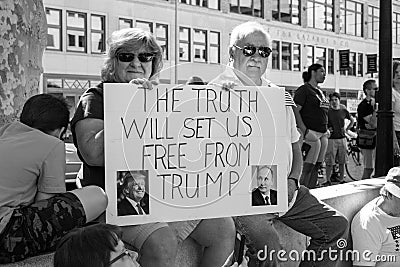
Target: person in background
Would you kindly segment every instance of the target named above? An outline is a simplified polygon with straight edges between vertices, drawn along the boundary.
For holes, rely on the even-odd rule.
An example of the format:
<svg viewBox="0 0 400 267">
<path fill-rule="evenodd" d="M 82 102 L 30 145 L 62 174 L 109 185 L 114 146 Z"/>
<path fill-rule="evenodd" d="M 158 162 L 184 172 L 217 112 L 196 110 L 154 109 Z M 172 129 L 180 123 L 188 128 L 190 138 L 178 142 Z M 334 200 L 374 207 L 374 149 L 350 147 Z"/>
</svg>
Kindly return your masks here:
<svg viewBox="0 0 400 267">
<path fill-rule="evenodd" d="M 326 73 L 324 68 L 322 65 L 315 63 L 308 67 L 307 71 L 303 73 L 303 79 L 305 83 L 296 90 L 294 98 L 294 102 L 296 103 L 297 114 L 296 119 L 297 125 L 301 131 L 303 137 L 303 141 L 310 146 L 310 148 L 304 160 L 300 183 L 305 186 L 311 189 L 316 187 L 318 179 L 318 171 L 321 166 L 324 159 L 328 143 L 329 131 L 327 127 L 328 123 L 328 115 L 329 103 L 318 85 L 319 84 L 324 82 Z"/>
<path fill-rule="evenodd" d="M 399 248 L 400 236 L 400 167 L 395 167 L 390 169 L 386 177 L 385 185 L 381 188 L 379 196 L 368 203 L 354 216 L 351 226 L 351 231 L 353 243 L 353 250 L 361 253 L 368 251 L 368 254 L 364 253 L 362 257 L 353 260 L 353 266 L 366 266 L 389 267 L 394 267 L 399 266 L 400 252 Z"/>
<path fill-rule="evenodd" d="M 187 80 L 186 85 L 205 85 L 208 84 L 204 82 L 203 79 L 197 76 L 192 76 Z"/>
<path fill-rule="evenodd" d="M 105 211 L 108 200 L 103 190 L 96 186 L 91 186 L 66 192 L 65 175 L 66 162 L 65 157 L 65 145 L 63 140 L 69 121 L 69 110 L 65 100 L 46 94 L 39 94 L 28 99 L 24 105 L 20 116 L 20 120 L 3 126 L 0 130 L 0 254 L 0 264 L 18 261 L 47 252 L 54 251 L 58 241 L 71 230 L 95 219 Z"/>
<path fill-rule="evenodd" d="M 365 97 L 360 103 L 357 108 L 357 121 L 358 129 L 376 130 L 377 125 L 377 121 L 375 99 L 375 93 L 378 89 L 378 87 L 375 80 L 371 79 L 364 82 L 363 86 L 363 90 Z M 375 148 L 369 149 L 362 148 L 361 151 L 363 155 L 363 164 L 364 168 L 363 173 L 361 179 L 370 179 L 374 170 L 375 152 Z"/>
<path fill-rule="evenodd" d="M 393 145 L 394 161 L 394 165 L 399 167 L 400 163 L 400 108 L 400 61 L 393 61 L 393 77 L 392 100 L 392 109 L 394 113 L 393 120 L 393 128 L 394 132 L 393 137 Z"/>
<path fill-rule="evenodd" d="M 104 118 L 103 83 L 130 83 L 142 86 L 146 89 L 151 89 L 153 84 L 157 83 L 159 74 L 162 68 L 162 50 L 155 38 L 151 33 L 138 28 L 129 28 L 113 32 L 109 40 L 106 60 L 101 72 L 102 82 L 95 87 L 89 89 L 82 95 L 71 123 L 71 129 L 78 154 L 84 165 L 82 182 L 83 186 L 93 184 L 104 188 L 105 182 L 104 149 Z M 174 266 L 178 244 L 187 238 L 191 238 L 205 248 L 201 264 L 208 267 L 216 266 L 220 267 L 233 249 L 235 238 L 235 228 L 232 218 L 218 218 L 212 219 L 197 220 L 166 223 L 162 222 L 122 227 L 122 239 L 136 249 L 140 255 L 139 263 L 143 266 Z"/>
<path fill-rule="evenodd" d="M 323 184 L 326 186 L 332 184 L 331 175 L 333 170 L 333 166 L 337 163 L 339 166 L 339 178 L 337 182 L 344 183 L 344 168 L 347 161 L 347 143 L 345 133 L 350 130 L 353 126 L 355 120 L 350 114 L 344 105 L 340 104 L 340 93 L 334 92 L 329 96 L 330 104 L 331 105 L 328 111 L 328 127 L 330 132 L 330 136 L 328 140 L 328 146 L 325 160 L 326 164 L 326 176 L 327 182 Z M 345 119 L 350 120 L 350 121 L 345 130 Z"/>
<path fill-rule="evenodd" d="M 266 245 L 270 250 L 280 251 L 281 247 L 278 234 L 274 226 L 274 220 L 278 220 L 297 231 L 311 237 L 307 250 L 314 251 L 319 260 L 305 259 L 300 266 L 335 266 L 336 262 L 329 259 L 327 254 L 320 252 L 336 246 L 336 242 L 345 232 L 348 223 L 345 217 L 313 196 L 307 188 L 299 185 L 299 178 L 301 170 L 302 156 L 298 142 L 300 135 L 297 129 L 292 107 L 295 105 L 290 95 L 286 91 L 285 96 L 285 106 L 286 122 L 285 129 L 287 133 L 286 148 L 288 168 L 276 179 L 287 179 L 289 208 L 287 212 L 278 216 L 274 214 L 266 214 L 246 216 L 239 216 L 234 218 L 239 232 L 245 235 L 251 250 L 256 251 L 264 250 Z M 272 52 L 270 48 L 272 42 L 270 36 L 263 26 L 257 22 L 249 21 L 236 26 L 232 31 L 230 41 L 229 50 L 230 62 L 225 71 L 209 83 L 230 91 L 236 86 L 262 86 L 264 90 L 276 85 L 262 77 L 267 69 L 268 58 Z M 275 257 L 262 263 L 271 266 L 279 266 L 279 260 Z M 258 261 L 254 258 L 250 258 L 250 266 Z"/>
</svg>

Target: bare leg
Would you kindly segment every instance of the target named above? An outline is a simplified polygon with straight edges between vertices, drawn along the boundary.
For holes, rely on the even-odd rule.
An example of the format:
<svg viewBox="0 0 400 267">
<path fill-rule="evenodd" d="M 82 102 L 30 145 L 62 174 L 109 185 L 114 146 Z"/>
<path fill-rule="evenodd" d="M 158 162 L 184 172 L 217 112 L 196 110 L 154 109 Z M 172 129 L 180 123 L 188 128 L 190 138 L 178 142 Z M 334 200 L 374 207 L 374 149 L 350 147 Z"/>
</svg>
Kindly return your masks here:
<svg viewBox="0 0 400 267">
<path fill-rule="evenodd" d="M 143 244 L 143 245 L 140 251 L 140 262 L 141 266 L 146 267 L 155 267 L 174 266 L 177 252 L 177 242 L 175 234 L 173 233 L 171 229 L 167 227 L 164 227 L 157 230 L 150 235 Z"/>
<path fill-rule="evenodd" d="M 216 219 L 206 219 L 202 220 L 192 233 L 189 236 L 201 245 L 205 247 L 203 256 L 200 267 L 219 267 L 223 265 L 227 258 L 233 250 L 234 246 L 235 238 L 235 227 L 232 218 L 220 218 Z"/>
<path fill-rule="evenodd" d="M 104 212 L 106 208 L 108 203 L 108 199 L 103 189 L 97 186 L 86 186 L 86 187 L 69 191 L 70 192 L 77 196 L 81 203 L 85 211 L 86 218 L 86 222 L 89 222 L 95 219 Z"/>
<path fill-rule="evenodd" d="M 344 181 L 344 174 L 345 164 L 339 164 L 339 168 L 340 178 L 339 177 L 340 181 L 340 182 Z"/>
<path fill-rule="evenodd" d="M 328 165 L 327 163 L 326 168 L 326 177 L 327 181 L 331 182 L 330 181 L 330 180 L 332 173 L 333 167 L 332 165 Z"/>
</svg>

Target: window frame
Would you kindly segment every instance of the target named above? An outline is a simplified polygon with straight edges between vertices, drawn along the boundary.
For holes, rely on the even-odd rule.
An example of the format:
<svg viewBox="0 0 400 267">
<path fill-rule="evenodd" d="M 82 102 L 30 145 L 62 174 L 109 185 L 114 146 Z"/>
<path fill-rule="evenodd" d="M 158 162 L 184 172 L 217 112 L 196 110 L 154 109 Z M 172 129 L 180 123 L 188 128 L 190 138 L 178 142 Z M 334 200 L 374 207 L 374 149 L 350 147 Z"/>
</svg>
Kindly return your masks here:
<svg viewBox="0 0 400 267">
<path fill-rule="evenodd" d="M 229 5 L 230 9 L 230 13 L 235 13 L 243 15 L 251 16 L 259 18 L 264 18 L 265 14 L 264 13 L 264 1 L 262 0 L 251 0 L 251 14 L 247 14 L 242 12 L 241 9 L 241 1 L 244 1 L 242 0 L 231 0 Z M 254 1 L 259 1 L 261 6 L 260 7 L 260 14 L 259 16 L 255 15 L 254 8 Z M 237 12 L 233 11 L 232 8 L 232 1 L 236 1 L 237 5 Z"/>
<path fill-rule="evenodd" d="M 58 30 L 59 38 L 59 48 L 49 47 L 48 47 L 46 43 L 46 50 L 57 51 L 63 51 L 63 31 L 62 33 L 63 25 L 63 18 L 62 20 L 63 14 L 63 10 L 61 9 L 60 9 L 48 7 L 45 8 L 46 16 L 47 18 L 47 11 L 50 10 L 59 12 L 59 16 L 58 19 L 59 25 L 47 23 L 48 29 L 54 29 Z M 49 33 L 47 30 L 47 35 L 49 35 Z"/>
<path fill-rule="evenodd" d="M 106 16 L 104 15 L 94 14 L 90 14 L 91 22 L 90 32 L 90 36 L 91 46 L 90 45 L 91 50 L 91 54 L 103 54 L 106 50 Z M 102 47 L 103 48 L 100 52 L 96 52 L 92 51 L 93 39 L 92 37 L 94 33 L 96 34 L 100 33 L 102 37 L 101 41 Z M 102 23 L 102 27 L 104 27 L 100 30 L 96 29 L 93 29 L 92 20 L 93 17 L 98 17 Z"/>
<path fill-rule="evenodd" d="M 66 10 L 66 51 L 68 52 L 83 53 L 87 53 L 88 51 L 88 33 L 87 35 L 88 29 L 88 24 L 87 17 L 88 19 L 87 13 L 78 11 L 70 10 Z M 83 51 L 72 50 L 68 48 L 68 32 L 69 30 L 74 31 L 80 31 L 84 33 L 84 47 Z M 84 15 L 84 24 L 83 28 L 79 28 L 74 26 L 68 26 L 68 15 L 71 13 Z M 79 39 L 78 42 L 79 44 Z"/>
<path fill-rule="evenodd" d="M 188 53 L 187 60 L 182 60 L 181 56 L 179 54 L 179 61 L 182 62 L 191 62 L 192 49 L 191 46 L 191 27 L 179 26 L 179 35 L 180 35 L 181 31 L 181 29 L 187 30 L 188 32 L 188 40 L 183 40 L 180 38 L 181 36 L 179 36 L 179 48 L 181 47 L 181 44 L 187 44 L 188 48 Z M 179 52 L 180 54 L 180 49 Z"/>
<path fill-rule="evenodd" d="M 300 5 L 300 0 L 286 0 L 284 1 L 289 1 L 289 15 L 290 21 L 288 21 L 282 20 L 282 15 L 281 6 L 282 0 L 272 0 L 273 4 L 273 8 L 270 10 L 272 11 L 272 20 L 288 23 L 296 25 L 300 25 L 301 18 Z M 298 4 L 297 12 L 298 17 L 297 15 L 298 22 L 296 23 L 293 22 L 293 14 L 295 9 L 293 6 L 293 1 L 296 1 Z M 277 8 L 276 12 L 277 16 L 275 19 L 274 15 L 274 11 L 273 9 L 275 7 L 275 3 L 277 4 Z"/>
<path fill-rule="evenodd" d="M 307 26 L 312 28 L 325 30 L 328 31 L 333 32 L 335 31 L 334 18 L 335 14 L 334 8 L 335 8 L 333 0 L 307 0 L 307 15 L 308 19 Z M 317 27 L 317 21 L 315 15 L 315 8 L 316 4 L 318 4 L 324 6 L 325 19 L 324 20 L 324 27 Z M 332 16 L 328 16 L 327 11 L 329 7 L 332 13 Z M 329 24 L 327 18 L 332 18 L 332 20 Z M 327 1 L 332 1 L 332 4 L 327 3 Z M 326 27 L 330 24 L 331 28 Z M 310 25 L 310 22 L 312 22 L 312 25 Z M 309 13 L 312 12 L 311 14 Z"/>
<path fill-rule="evenodd" d="M 363 29 L 363 4 L 359 2 L 351 0 L 341 0 L 340 5 L 340 32 L 343 33 L 353 36 L 362 37 L 364 36 Z M 348 13 L 350 13 L 351 12 L 354 16 L 354 34 L 349 32 L 348 25 Z M 348 4 L 349 2 L 354 3 L 354 10 L 352 10 L 348 8 Z M 361 20 L 358 24 L 357 20 L 358 16 L 359 18 L 360 16 Z M 361 25 L 359 29 L 357 26 L 357 24 Z M 343 25 L 342 27 L 342 23 L 343 21 Z M 357 31 L 359 30 L 360 32 Z"/>
<path fill-rule="evenodd" d="M 220 47 L 221 37 L 221 33 L 216 31 L 210 30 L 209 33 L 209 49 L 208 54 L 209 58 L 208 63 L 213 64 L 219 64 L 221 61 L 221 54 Z M 217 48 L 217 58 L 218 56 L 217 62 L 213 62 L 211 59 L 211 52 L 210 54 L 211 48 Z M 215 44 L 211 42 L 212 38 L 211 39 L 211 34 L 217 34 L 217 39 L 218 37 L 217 43 L 215 43 Z"/>
</svg>

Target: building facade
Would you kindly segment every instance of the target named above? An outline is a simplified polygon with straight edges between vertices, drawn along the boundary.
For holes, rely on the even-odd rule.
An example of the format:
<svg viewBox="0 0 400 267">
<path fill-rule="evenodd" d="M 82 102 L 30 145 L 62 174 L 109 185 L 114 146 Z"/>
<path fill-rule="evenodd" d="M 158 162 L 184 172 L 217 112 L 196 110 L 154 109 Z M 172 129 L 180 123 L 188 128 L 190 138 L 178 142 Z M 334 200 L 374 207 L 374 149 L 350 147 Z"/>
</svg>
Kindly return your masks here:
<svg viewBox="0 0 400 267">
<path fill-rule="evenodd" d="M 83 91 L 100 82 L 100 70 L 103 64 L 106 41 L 113 31 L 127 27 L 141 27 L 154 33 L 159 43 L 164 49 L 164 68 L 160 76 L 163 83 L 183 83 L 192 75 L 200 76 L 204 81 L 209 81 L 223 70 L 229 59 L 228 48 L 230 31 L 237 25 L 248 20 L 255 20 L 265 25 L 273 40 L 272 47 L 273 52 L 269 59 L 269 67 L 266 75 L 268 79 L 292 92 L 303 83 L 301 74 L 311 63 L 319 63 L 325 66 L 327 72 L 326 81 L 321 86 L 325 92 L 339 91 L 343 100 L 360 98 L 363 82 L 371 77 L 378 78 L 377 74 L 367 74 L 367 55 L 378 54 L 379 22 L 379 0 L 84 0 L 43 0 L 46 9 L 48 28 L 48 41 L 43 61 L 44 69 L 42 84 L 43 92 L 63 95 L 74 107 Z M 393 0 L 393 57 L 400 58 L 400 0 Z M 349 69 L 339 71 L 339 52 L 343 50 L 349 50 Z"/>
</svg>

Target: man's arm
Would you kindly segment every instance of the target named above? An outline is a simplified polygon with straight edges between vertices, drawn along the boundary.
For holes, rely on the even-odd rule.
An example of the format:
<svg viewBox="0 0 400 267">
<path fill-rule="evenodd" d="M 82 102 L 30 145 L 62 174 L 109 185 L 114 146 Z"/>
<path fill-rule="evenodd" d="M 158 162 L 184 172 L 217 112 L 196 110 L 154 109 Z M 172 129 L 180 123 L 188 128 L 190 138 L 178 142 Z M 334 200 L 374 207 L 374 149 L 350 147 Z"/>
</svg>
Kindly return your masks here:
<svg viewBox="0 0 400 267">
<path fill-rule="evenodd" d="M 104 121 L 100 119 L 89 118 L 77 121 L 75 128 L 77 145 L 80 153 L 84 159 L 87 164 L 93 166 L 104 166 Z"/>
<path fill-rule="evenodd" d="M 347 127 L 346 130 L 346 132 L 350 130 L 353 126 L 355 122 L 355 121 L 354 117 L 350 115 L 349 119 L 350 121 L 350 122 Z"/>
<path fill-rule="evenodd" d="M 303 162 L 301 150 L 298 140 L 298 142 L 292 143 L 292 148 L 293 158 L 291 171 L 288 177 L 292 179 L 288 179 L 288 201 L 290 202 L 292 199 L 295 192 L 298 188 L 299 182 L 299 178 L 301 174 L 302 164 Z M 296 178 L 297 182 L 294 180 Z"/>
</svg>

